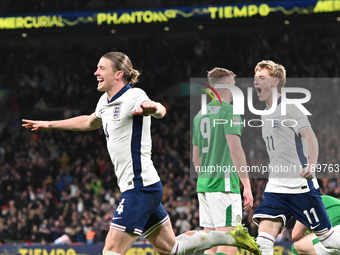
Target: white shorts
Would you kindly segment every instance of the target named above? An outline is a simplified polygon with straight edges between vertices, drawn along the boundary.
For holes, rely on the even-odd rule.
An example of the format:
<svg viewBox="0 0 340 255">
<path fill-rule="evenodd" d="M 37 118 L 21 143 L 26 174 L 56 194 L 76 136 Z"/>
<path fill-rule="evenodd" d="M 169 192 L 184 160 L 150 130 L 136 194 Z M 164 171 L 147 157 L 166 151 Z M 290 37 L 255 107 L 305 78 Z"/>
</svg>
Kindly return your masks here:
<svg viewBox="0 0 340 255">
<path fill-rule="evenodd" d="M 334 255 L 339 254 L 339 250 L 337 249 L 329 249 L 325 248 L 322 244 L 317 238 L 315 234 L 314 235 L 313 244 L 317 255 Z M 338 232 L 339 234 L 340 230 L 340 225 L 338 225 L 334 227 L 334 231 Z"/>
<path fill-rule="evenodd" d="M 241 195 L 239 194 L 223 192 L 209 192 L 203 193 L 199 192 L 198 195 L 199 206 L 199 210 L 200 226 L 206 228 L 212 228 L 234 226 L 240 225 L 242 220 L 242 206 Z"/>
</svg>

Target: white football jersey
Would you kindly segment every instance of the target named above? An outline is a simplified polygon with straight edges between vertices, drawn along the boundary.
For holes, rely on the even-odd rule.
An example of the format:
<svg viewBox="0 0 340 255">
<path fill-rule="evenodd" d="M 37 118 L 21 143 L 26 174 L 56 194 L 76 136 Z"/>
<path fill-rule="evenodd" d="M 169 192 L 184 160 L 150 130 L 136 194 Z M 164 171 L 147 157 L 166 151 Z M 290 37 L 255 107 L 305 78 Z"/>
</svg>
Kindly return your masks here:
<svg viewBox="0 0 340 255">
<path fill-rule="evenodd" d="M 143 102 L 150 100 L 144 91 L 138 88 L 133 88 L 128 84 L 123 88 L 109 101 L 105 92 L 99 100 L 94 114 L 96 118 L 101 119 L 105 136 L 107 141 L 107 147 L 110 157 L 115 168 L 115 172 L 121 192 L 134 188 L 143 187 L 153 184 L 159 181 L 160 179 L 151 159 L 151 116 L 132 116 L 131 112 L 135 111 Z"/>
<path fill-rule="evenodd" d="M 279 98 L 277 108 L 271 115 L 262 115 L 263 126 L 262 127 L 262 136 L 265 142 L 270 162 L 267 169 L 269 173 L 269 177 L 265 192 L 282 193 L 304 193 L 310 191 L 310 189 L 319 187 L 316 179 L 308 180 L 300 177 L 300 172 L 308 163 L 308 156 L 305 141 L 300 135 L 300 131 L 307 128 L 311 128 L 311 126 L 306 115 L 305 115 L 294 105 L 287 105 L 286 115 L 281 115 L 281 107 L 280 100 Z"/>
</svg>

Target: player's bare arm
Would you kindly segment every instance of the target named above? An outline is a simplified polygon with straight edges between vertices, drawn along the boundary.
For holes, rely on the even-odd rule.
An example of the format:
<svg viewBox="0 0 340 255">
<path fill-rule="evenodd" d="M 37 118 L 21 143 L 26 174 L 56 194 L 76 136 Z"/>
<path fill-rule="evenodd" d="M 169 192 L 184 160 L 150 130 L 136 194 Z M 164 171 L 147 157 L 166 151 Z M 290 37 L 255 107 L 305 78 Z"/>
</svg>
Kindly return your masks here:
<svg viewBox="0 0 340 255">
<path fill-rule="evenodd" d="M 53 129 L 58 129 L 76 131 L 89 131 L 94 130 L 99 128 L 103 125 L 102 124 L 101 120 L 95 118 L 94 114 L 90 114 L 92 115 L 86 115 L 78 116 L 73 118 L 62 120 L 46 121 L 36 120 L 32 120 L 22 119 L 23 123 L 22 125 L 24 128 L 31 129 L 31 131 L 35 131 Z"/>
<path fill-rule="evenodd" d="M 198 146 L 194 145 L 193 146 L 193 154 L 192 161 L 195 168 L 196 173 L 199 174 L 199 172 L 201 165 L 201 159 L 200 150 Z"/>
<path fill-rule="evenodd" d="M 307 168 L 303 169 L 300 175 L 302 178 L 311 179 L 315 176 L 315 172 L 310 170 L 313 169 L 313 165 L 315 167 L 317 163 L 318 155 L 318 142 L 316 137 L 315 134 L 311 128 L 306 128 L 301 131 L 300 134 L 305 140 L 307 145 L 308 156 L 309 160 Z"/>
<path fill-rule="evenodd" d="M 245 154 L 242 147 L 240 137 L 237 135 L 232 134 L 230 135 L 226 135 L 226 137 L 228 145 L 233 163 L 236 168 L 236 169 L 241 181 L 244 188 L 243 194 L 244 200 L 244 209 L 245 211 L 249 211 L 253 206 L 253 198 L 251 190 L 251 187 L 249 179 L 248 174 L 245 170 L 247 165 L 246 160 Z"/>
<path fill-rule="evenodd" d="M 148 101 L 141 104 L 135 112 L 134 110 L 131 114 L 135 116 L 140 115 L 151 115 L 155 117 L 156 118 L 162 118 L 164 117 L 166 113 L 166 109 L 165 108 L 161 103 L 152 101 Z"/>
</svg>

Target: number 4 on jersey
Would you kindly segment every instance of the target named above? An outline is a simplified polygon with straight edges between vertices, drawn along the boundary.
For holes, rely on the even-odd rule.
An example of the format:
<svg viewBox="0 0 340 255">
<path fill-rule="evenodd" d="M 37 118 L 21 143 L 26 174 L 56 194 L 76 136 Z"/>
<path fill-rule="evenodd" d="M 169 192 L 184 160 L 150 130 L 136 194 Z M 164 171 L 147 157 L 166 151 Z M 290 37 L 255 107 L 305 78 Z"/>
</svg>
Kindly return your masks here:
<svg viewBox="0 0 340 255">
<path fill-rule="evenodd" d="M 125 198 L 123 198 L 119 204 L 119 205 L 116 210 L 119 215 L 122 213 L 123 213 L 124 207 L 123 203 L 125 202 Z"/>
</svg>

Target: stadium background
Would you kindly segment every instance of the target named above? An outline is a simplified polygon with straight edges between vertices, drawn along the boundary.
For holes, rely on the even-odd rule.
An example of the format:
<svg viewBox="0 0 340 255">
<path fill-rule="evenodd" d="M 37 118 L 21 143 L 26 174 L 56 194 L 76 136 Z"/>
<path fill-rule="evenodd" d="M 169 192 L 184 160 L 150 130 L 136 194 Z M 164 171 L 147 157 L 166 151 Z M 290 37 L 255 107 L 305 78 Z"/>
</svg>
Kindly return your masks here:
<svg viewBox="0 0 340 255">
<path fill-rule="evenodd" d="M 0 29 L 0 54 L 2 63 L 0 79 L 0 206 L 0 243 L 5 244 L 29 243 L 44 244 L 51 243 L 66 232 L 73 242 L 90 242 L 85 235 L 95 232 L 95 243 L 102 243 L 108 230 L 109 222 L 120 196 L 112 166 L 108 156 L 104 137 L 101 130 L 85 133 L 58 131 L 32 133 L 21 127 L 21 118 L 42 119 L 60 119 L 93 112 L 100 94 L 96 89 L 97 82 L 93 74 L 100 56 L 109 51 L 121 51 L 127 54 L 136 68 L 142 72 L 139 83 L 135 86 L 143 88 L 152 99 L 162 102 L 169 109 L 165 119 L 152 121 L 153 147 L 153 159 L 164 186 L 164 205 L 170 215 L 176 234 L 198 227 L 198 207 L 195 189 L 195 180 L 189 177 L 190 161 L 190 101 L 185 89 L 192 77 L 204 77 L 207 71 L 216 66 L 225 67 L 232 70 L 240 77 L 252 77 L 254 67 L 261 59 L 271 59 L 286 66 L 288 77 L 340 77 L 339 11 L 314 14 L 295 14 L 272 13 L 264 18 L 258 15 L 246 18 L 214 19 L 204 17 L 175 19 L 164 22 L 94 26 L 86 25 L 31 29 Z M 146 10 L 150 8 L 180 8 L 188 6 L 249 4 L 251 1 L 216 1 L 210 0 L 158 2 L 143 0 L 117 1 L 86 0 L 50 2 L 44 1 L 19 1 L 15 3 L 8 0 L 1 2 L 0 17 L 52 13 L 121 10 Z M 319 113 L 311 121 L 320 143 L 320 163 L 340 163 L 339 121 L 340 107 L 336 82 L 332 87 L 316 87 L 317 101 L 310 105 L 310 111 Z M 259 130 L 244 129 L 242 140 L 249 165 L 266 164 L 268 160 Z M 320 178 L 321 192 L 340 198 L 340 178 Z M 254 209 L 261 203 L 266 179 L 253 179 Z M 243 216 L 244 222 L 250 229 L 252 235 L 256 236 L 258 230 L 250 220 L 254 210 Z M 294 222 L 290 221 L 286 231 L 279 237 L 283 240 L 290 241 L 290 230 Z M 339 1 L 329 1 L 337 5 Z"/>
</svg>

